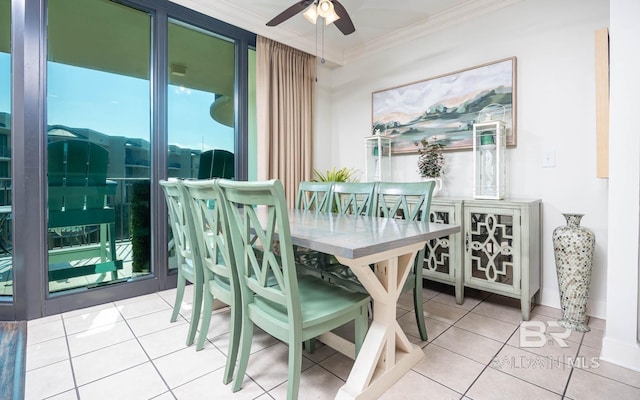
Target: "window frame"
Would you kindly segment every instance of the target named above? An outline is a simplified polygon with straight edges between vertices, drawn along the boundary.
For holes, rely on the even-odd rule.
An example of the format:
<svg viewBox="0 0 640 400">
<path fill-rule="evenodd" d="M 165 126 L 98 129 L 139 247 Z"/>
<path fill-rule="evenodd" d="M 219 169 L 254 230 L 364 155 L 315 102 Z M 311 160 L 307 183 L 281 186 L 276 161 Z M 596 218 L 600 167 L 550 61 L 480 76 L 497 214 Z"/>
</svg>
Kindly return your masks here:
<svg viewBox="0 0 640 400">
<path fill-rule="evenodd" d="M 151 165 L 151 231 L 153 235 L 151 261 L 154 270 L 150 277 L 126 283 L 84 290 L 63 295 L 47 296 L 47 238 L 46 198 L 47 188 L 46 163 L 46 86 L 47 49 L 46 32 L 47 0 L 26 1 L 12 0 L 11 35 L 12 103 L 12 181 L 25 183 L 13 185 L 12 204 L 20 205 L 13 210 L 14 289 L 13 304 L 0 304 L 0 319 L 18 319 L 27 320 L 84 307 L 155 292 L 176 286 L 176 274 L 168 274 L 167 257 L 167 246 L 157 245 L 164 243 L 168 233 L 166 204 L 157 180 L 167 178 L 167 90 L 168 86 L 167 39 L 169 19 L 178 20 L 228 38 L 235 42 L 235 80 L 234 91 L 237 112 L 235 117 L 236 179 L 246 181 L 248 174 L 248 49 L 257 45 L 255 34 L 166 0 L 119 0 L 114 2 L 146 12 L 151 15 Z"/>
</svg>

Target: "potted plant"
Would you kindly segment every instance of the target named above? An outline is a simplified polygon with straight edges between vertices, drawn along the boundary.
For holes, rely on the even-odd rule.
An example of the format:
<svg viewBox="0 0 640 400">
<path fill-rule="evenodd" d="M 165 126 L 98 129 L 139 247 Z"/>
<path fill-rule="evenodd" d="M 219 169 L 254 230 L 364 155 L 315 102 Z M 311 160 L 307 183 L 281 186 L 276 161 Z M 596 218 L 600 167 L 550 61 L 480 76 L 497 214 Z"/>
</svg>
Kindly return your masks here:
<svg viewBox="0 0 640 400">
<path fill-rule="evenodd" d="M 314 173 L 317 177 L 312 181 L 317 182 L 356 182 L 359 180 L 356 176 L 356 170 L 345 167 L 338 169 L 334 167 L 323 173 L 316 169 L 314 169 Z M 334 205 L 333 212 L 337 212 L 337 205 Z M 338 262 L 334 260 L 336 263 Z"/>
<path fill-rule="evenodd" d="M 312 181 L 321 182 L 354 182 L 358 180 L 355 177 L 356 171 L 353 169 L 349 169 L 345 167 L 338 169 L 335 167 L 329 170 L 323 173 L 314 168 L 314 173 L 317 177 Z"/>
<path fill-rule="evenodd" d="M 434 140 L 429 141 L 425 137 L 419 142 L 414 142 L 418 149 L 419 156 L 417 161 L 418 171 L 421 177 L 426 180 L 431 180 L 435 181 L 434 196 L 442 187 L 442 177 L 444 174 L 444 157 L 442 150 L 444 145 Z"/>
</svg>

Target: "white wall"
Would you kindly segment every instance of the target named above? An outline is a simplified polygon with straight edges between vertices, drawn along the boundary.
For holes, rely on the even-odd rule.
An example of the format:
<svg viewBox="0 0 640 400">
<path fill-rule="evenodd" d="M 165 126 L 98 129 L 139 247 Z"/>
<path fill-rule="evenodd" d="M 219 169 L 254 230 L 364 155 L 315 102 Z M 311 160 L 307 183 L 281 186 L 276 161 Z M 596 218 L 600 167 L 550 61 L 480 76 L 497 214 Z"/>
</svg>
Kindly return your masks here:
<svg viewBox="0 0 640 400">
<path fill-rule="evenodd" d="M 326 171 L 333 166 L 331 154 L 332 150 L 332 142 L 330 137 L 332 116 L 331 95 L 331 70 L 318 62 L 317 69 L 316 100 L 314 104 L 314 120 L 315 124 L 314 133 L 313 156 L 313 164 L 315 168 L 322 172 Z"/>
<path fill-rule="evenodd" d="M 507 193 L 509 197 L 538 198 L 543 200 L 542 287 L 540 299 L 542 304 L 560 307 L 551 235 L 554 227 L 565 224 L 561 212 L 580 212 L 586 214 L 582 224 L 595 232 L 596 248 L 588 313 L 598 317 L 606 317 L 606 269 L 608 238 L 607 218 L 608 198 L 607 180 L 596 178 L 595 155 L 595 111 L 594 32 L 609 25 L 609 2 L 605 0 L 525 0 L 478 19 L 412 41 L 333 70 L 320 68 L 319 85 L 332 87 L 331 91 L 319 90 L 319 96 L 326 95 L 331 98 L 318 98 L 318 105 L 332 105 L 326 119 L 319 113 L 316 128 L 316 147 L 323 149 L 313 162 L 318 169 L 344 166 L 364 170 L 364 137 L 371 134 L 371 94 L 375 91 L 424 79 L 512 56 L 517 56 L 517 148 L 507 149 L 508 173 Z M 446 153 L 447 171 L 444 194 L 472 196 L 471 151 Z M 392 176 L 394 180 L 408 181 L 417 179 L 416 165 L 417 155 L 399 155 L 392 159 Z M 556 168 L 541 168 L 542 154 L 548 151 L 556 152 Z"/>
<path fill-rule="evenodd" d="M 610 153 L 616 156 L 611 158 L 610 167 L 609 210 L 609 227 L 611 234 L 608 258 L 608 270 L 607 323 L 601 358 L 640 371 L 640 346 L 637 341 L 638 319 L 638 286 L 639 256 L 638 252 L 640 212 L 640 138 L 638 134 L 637 109 L 640 102 L 640 77 L 637 72 L 640 68 L 640 54 L 638 50 L 637 39 L 640 35 L 640 26 L 637 22 L 640 18 L 640 3 L 636 0 L 616 0 L 611 2 L 610 47 L 610 93 L 611 97 L 610 128 Z"/>
</svg>

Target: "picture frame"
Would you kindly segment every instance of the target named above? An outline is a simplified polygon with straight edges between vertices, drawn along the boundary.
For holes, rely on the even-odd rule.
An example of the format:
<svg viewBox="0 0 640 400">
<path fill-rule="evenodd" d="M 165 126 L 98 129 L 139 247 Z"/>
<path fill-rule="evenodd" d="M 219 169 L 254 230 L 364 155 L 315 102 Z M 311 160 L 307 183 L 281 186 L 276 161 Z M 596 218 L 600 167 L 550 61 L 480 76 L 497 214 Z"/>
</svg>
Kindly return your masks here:
<svg viewBox="0 0 640 400">
<path fill-rule="evenodd" d="M 479 111 L 488 106 L 500 106 L 501 113 L 491 117 L 502 119 L 506 124 L 507 147 L 516 147 L 516 57 L 514 56 L 415 82 L 378 91 L 372 93 L 372 132 L 390 137 L 392 141 L 391 154 L 414 153 L 418 150 L 417 144 L 424 138 L 430 141 L 441 143 L 444 151 L 473 149 L 472 134 L 473 123 L 480 122 Z"/>
</svg>

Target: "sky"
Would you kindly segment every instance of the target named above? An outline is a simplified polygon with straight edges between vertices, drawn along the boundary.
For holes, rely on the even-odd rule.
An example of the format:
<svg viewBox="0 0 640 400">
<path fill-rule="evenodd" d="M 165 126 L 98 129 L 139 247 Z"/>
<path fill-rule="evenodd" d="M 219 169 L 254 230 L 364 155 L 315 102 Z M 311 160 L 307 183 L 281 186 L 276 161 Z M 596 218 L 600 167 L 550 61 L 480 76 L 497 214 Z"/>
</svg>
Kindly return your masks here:
<svg viewBox="0 0 640 400">
<path fill-rule="evenodd" d="M 10 56 L 6 53 L 0 52 L 0 112 L 10 113 L 10 95 L 11 91 L 10 86 Z"/>
<path fill-rule="evenodd" d="M 49 62 L 47 66 L 48 85 L 47 90 L 47 123 L 51 125 L 58 124 L 76 128 L 88 128 L 109 135 L 135 138 L 150 139 L 150 81 L 100 71 Z M 168 92 L 168 113 L 169 143 L 184 148 L 203 150 L 216 148 L 234 151 L 234 130 L 218 123 L 211 118 L 209 109 L 215 98 L 215 94 L 170 85 Z M 0 52 L 0 112 L 10 113 L 10 55 Z"/>
</svg>

